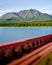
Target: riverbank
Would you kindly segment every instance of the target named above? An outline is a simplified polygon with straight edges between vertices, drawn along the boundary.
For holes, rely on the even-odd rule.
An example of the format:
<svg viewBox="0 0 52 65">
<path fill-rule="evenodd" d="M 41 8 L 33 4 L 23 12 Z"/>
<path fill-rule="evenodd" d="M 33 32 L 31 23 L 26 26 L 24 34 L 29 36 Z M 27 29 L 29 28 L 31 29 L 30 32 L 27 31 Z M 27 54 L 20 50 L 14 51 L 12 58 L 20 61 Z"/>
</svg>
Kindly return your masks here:
<svg viewBox="0 0 52 65">
<path fill-rule="evenodd" d="M 0 27 L 52 27 L 52 22 L 50 21 L 46 22 L 48 21 L 37 21 L 35 22 L 6 22 L 0 23 Z"/>
<path fill-rule="evenodd" d="M 52 65 L 52 52 L 50 53 L 39 63 L 37 64 L 40 65 Z"/>
</svg>

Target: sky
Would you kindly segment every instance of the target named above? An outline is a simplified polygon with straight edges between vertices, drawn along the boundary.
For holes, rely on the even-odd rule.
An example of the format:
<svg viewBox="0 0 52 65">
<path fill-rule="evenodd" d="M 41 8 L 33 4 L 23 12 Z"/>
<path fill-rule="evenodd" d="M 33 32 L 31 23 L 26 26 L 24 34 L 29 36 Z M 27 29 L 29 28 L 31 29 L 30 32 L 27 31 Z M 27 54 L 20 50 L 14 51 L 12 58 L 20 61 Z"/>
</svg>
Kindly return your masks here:
<svg viewBox="0 0 52 65">
<path fill-rule="evenodd" d="M 6 13 L 11 12 L 17 12 L 21 10 L 28 9 L 35 9 L 40 11 L 41 12 L 51 14 L 52 12 L 52 0 L 0 0 L 0 16 Z"/>
</svg>

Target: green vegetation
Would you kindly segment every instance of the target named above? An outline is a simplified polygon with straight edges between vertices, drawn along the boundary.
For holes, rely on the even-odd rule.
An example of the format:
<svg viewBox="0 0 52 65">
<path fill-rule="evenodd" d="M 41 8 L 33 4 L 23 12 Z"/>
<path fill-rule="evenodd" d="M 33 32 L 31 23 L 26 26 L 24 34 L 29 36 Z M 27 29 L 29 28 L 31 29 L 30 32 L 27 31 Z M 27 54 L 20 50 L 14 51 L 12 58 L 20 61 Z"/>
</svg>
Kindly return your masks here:
<svg viewBox="0 0 52 65">
<path fill-rule="evenodd" d="M 52 53 L 51 53 L 46 56 L 48 57 L 46 57 L 39 63 L 37 64 L 40 65 L 52 65 Z"/>
<path fill-rule="evenodd" d="M 52 26 L 52 21 L 34 21 L 30 22 L 6 22 L 0 23 L 0 26 L 7 26 L 12 27 L 10 26 L 15 27 L 24 27 L 22 26 L 26 27 L 31 26 L 29 27 L 34 26 Z"/>
</svg>

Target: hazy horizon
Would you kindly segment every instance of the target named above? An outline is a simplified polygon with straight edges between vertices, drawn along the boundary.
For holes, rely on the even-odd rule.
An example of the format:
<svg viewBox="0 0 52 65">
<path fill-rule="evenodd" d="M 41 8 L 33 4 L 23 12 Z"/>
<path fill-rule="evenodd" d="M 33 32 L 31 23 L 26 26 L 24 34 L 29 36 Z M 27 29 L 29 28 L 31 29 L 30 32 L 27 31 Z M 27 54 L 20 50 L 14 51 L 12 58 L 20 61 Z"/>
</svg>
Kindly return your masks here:
<svg viewBox="0 0 52 65">
<path fill-rule="evenodd" d="M 29 9 L 33 8 L 31 9 L 35 9 L 43 13 L 51 14 L 52 12 L 52 1 L 46 0 L 0 0 L 0 16 L 6 13 L 11 12 L 17 12 L 21 10 L 22 10 L 26 9 L 25 10 Z"/>
</svg>

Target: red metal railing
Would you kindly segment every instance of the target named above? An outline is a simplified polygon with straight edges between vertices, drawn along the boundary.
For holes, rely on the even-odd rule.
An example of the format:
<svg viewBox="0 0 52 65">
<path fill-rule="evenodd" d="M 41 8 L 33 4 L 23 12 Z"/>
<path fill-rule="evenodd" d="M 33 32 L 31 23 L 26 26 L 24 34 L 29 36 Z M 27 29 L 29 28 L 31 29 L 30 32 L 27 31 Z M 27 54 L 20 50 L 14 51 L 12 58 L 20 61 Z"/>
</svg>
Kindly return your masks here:
<svg viewBox="0 0 52 65">
<path fill-rule="evenodd" d="M 4 44 L 0 45 L 0 64 L 2 65 L 7 64 L 17 59 L 19 59 L 34 51 L 36 49 L 38 49 L 48 44 L 48 43 L 52 42 L 52 34 L 43 36 L 39 37 L 33 38 L 28 39 L 15 42 L 7 43 L 9 44 Z M 37 59 L 41 57 L 39 55 L 39 57 Z M 13 63 L 13 65 L 14 65 L 14 64 Z M 27 65 L 27 64 L 26 63 L 26 65 Z M 51 43 L 51 44 L 52 44 L 52 43 Z"/>
</svg>

